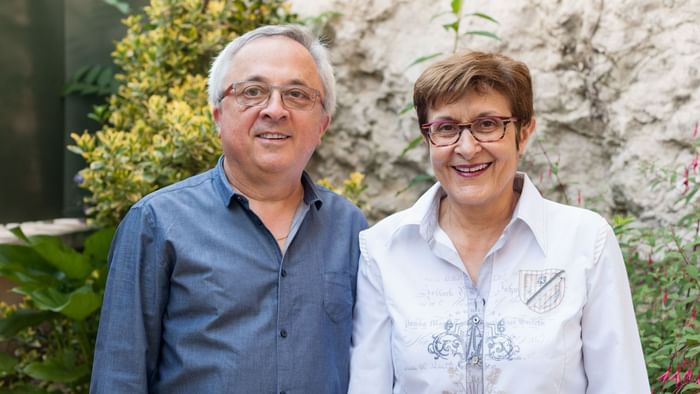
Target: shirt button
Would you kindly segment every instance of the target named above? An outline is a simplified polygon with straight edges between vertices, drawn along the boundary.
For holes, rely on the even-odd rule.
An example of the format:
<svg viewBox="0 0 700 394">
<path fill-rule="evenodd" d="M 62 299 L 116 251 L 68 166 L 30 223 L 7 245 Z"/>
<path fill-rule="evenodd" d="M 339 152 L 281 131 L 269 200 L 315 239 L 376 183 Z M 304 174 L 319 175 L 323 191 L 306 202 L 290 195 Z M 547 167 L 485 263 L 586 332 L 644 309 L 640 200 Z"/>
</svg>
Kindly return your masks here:
<svg viewBox="0 0 700 394">
<path fill-rule="evenodd" d="M 288 337 L 286 336 L 288 335 L 286 330 L 282 329 L 280 332 L 280 336 L 284 338 Z"/>
<path fill-rule="evenodd" d="M 478 365 L 479 361 L 479 360 L 478 356 L 474 356 L 473 358 L 472 356 L 471 363 L 473 365 Z"/>
<path fill-rule="evenodd" d="M 287 275 L 287 271 L 284 269 L 281 270 L 281 275 L 282 277 L 286 277 Z"/>
<path fill-rule="evenodd" d="M 480 318 L 478 316 L 474 316 L 472 319 L 474 324 L 478 324 L 480 322 Z"/>
</svg>

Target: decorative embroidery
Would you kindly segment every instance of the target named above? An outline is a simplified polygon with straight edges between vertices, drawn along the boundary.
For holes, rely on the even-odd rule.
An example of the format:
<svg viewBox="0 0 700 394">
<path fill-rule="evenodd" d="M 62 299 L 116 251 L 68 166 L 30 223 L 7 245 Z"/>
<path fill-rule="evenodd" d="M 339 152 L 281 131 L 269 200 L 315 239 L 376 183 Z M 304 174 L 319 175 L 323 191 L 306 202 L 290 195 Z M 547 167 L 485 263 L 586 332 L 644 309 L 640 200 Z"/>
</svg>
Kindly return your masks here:
<svg viewBox="0 0 700 394">
<path fill-rule="evenodd" d="M 432 336 L 433 340 L 429 345 L 427 351 L 437 359 L 446 359 L 451 356 L 459 358 L 458 365 L 463 368 L 467 365 L 482 366 L 482 351 L 484 340 L 484 324 L 478 315 L 474 315 L 466 322 L 453 322 L 449 319 L 444 326 L 444 331 Z M 488 356 L 495 360 L 512 360 L 519 351 L 519 347 L 514 344 L 512 338 L 505 334 L 505 323 L 503 319 L 496 324 L 487 324 L 486 328 L 489 332 L 486 339 Z"/>
<path fill-rule="evenodd" d="M 519 273 L 519 297 L 521 301 L 527 305 L 529 309 L 539 313 L 545 313 L 552 310 L 561 304 L 564 297 L 566 284 L 565 275 L 565 271 L 560 269 L 547 269 L 543 270 L 521 270 Z"/>
<path fill-rule="evenodd" d="M 496 361 L 507 360 L 512 360 L 519 352 L 519 347 L 513 343 L 512 338 L 504 334 L 505 330 L 505 324 L 504 320 L 500 320 L 496 325 L 489 325 L 489 329 L 492 331 L 488 337 L 487 335 L 487 344 L 489 357 Z"/>
</svg>

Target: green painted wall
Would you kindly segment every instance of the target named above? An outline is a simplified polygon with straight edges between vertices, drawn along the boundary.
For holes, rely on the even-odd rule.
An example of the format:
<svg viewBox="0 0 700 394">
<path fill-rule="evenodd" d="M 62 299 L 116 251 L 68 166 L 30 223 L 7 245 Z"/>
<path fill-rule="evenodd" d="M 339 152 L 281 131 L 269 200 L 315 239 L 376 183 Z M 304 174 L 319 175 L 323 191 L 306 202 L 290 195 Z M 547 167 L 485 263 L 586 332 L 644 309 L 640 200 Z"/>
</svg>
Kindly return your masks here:
<svg viewBox="0 0 700 394">
<path fill-rule="evenodd" d="M 86 117 L 93 105 L 102 103 L 105 99 L 94 96 L 62 95 L 63 85 L 81 66 L 96 64 L 107 65 L 111 63 L 110 54 L 116 42 L 125 34 L 125 28 L 120 21 L 124 16 L 115 8 L 100 0 L 1 0 L 0 5 L 0 130 L 0 223 L 82 216 L 81 193 L 72 179 L 83 164 L 80 158 L 66 150 L 70 132 L 97 129 L 99 125 Z M 139 12 L 147 0 L 130 0 L 132 12 Z"/>
</svg>

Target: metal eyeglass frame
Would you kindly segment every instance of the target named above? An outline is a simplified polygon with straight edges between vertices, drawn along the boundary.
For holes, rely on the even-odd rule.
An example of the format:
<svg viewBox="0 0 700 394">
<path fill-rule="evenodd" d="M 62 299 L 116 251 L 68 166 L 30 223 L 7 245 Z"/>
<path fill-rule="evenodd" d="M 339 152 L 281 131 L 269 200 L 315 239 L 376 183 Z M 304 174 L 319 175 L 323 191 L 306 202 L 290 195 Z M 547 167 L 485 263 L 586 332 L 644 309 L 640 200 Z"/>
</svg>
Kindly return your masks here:
<svg viewBox="0 0 700 394">
<path fill-rule="evenodd" d="M 219 104 L 228 96 L 233 96 L 237 103 L 246 106 L 264 106 L 268 103 L 273 91 L 277 89 L 280 93 L 281 100 L 284 107 L 289 110 L 312 111 L 318 98 L 319 100 L 321 96 L 319 91 L 313 88 L 306 86 L 293 84 L 285 85 L 273 85 L 257 81 L 240 81 L 231 83 L 224 91 L 219 98 Z M 266 98 L 256 104 L 250 104 L 242 101 L 238 94 L 238 88 L 243 84 L 248 85 L 259 85 L 268 88 L 269 92 Z M 292 89 L 307 90 L 311 92 L 312 100 L 311 106 L 307 109 L 290 106 L 285 100 L 285 92 Z M 320 99 L 322 108 L 325 110 L 325 106 Z"/>
</svg>

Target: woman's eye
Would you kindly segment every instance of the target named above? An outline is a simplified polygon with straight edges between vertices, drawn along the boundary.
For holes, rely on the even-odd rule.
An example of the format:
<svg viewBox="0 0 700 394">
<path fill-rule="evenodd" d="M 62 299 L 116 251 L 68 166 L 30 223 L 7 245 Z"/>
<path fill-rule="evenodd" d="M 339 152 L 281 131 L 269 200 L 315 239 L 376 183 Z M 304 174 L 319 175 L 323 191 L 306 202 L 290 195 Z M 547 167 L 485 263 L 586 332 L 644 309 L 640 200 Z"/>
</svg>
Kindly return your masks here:
<svg viewBox="0 0 700 394">
<path fill-rule="evenodd" d="M 478 128 L 489 130 L 487 129 L 492 129 L 497 127 L 497 124 L 494 120 L 490 119 L 481 119 L 477 124 Z"/>
<path fill-rule="evenodd" d="M 438 124 L 437 131 L 440 132 L 449 133 L 458 131 L 458 127 L 456 124 L 452 123 L 443 123 L 439 125 Z"/>
</svg>

